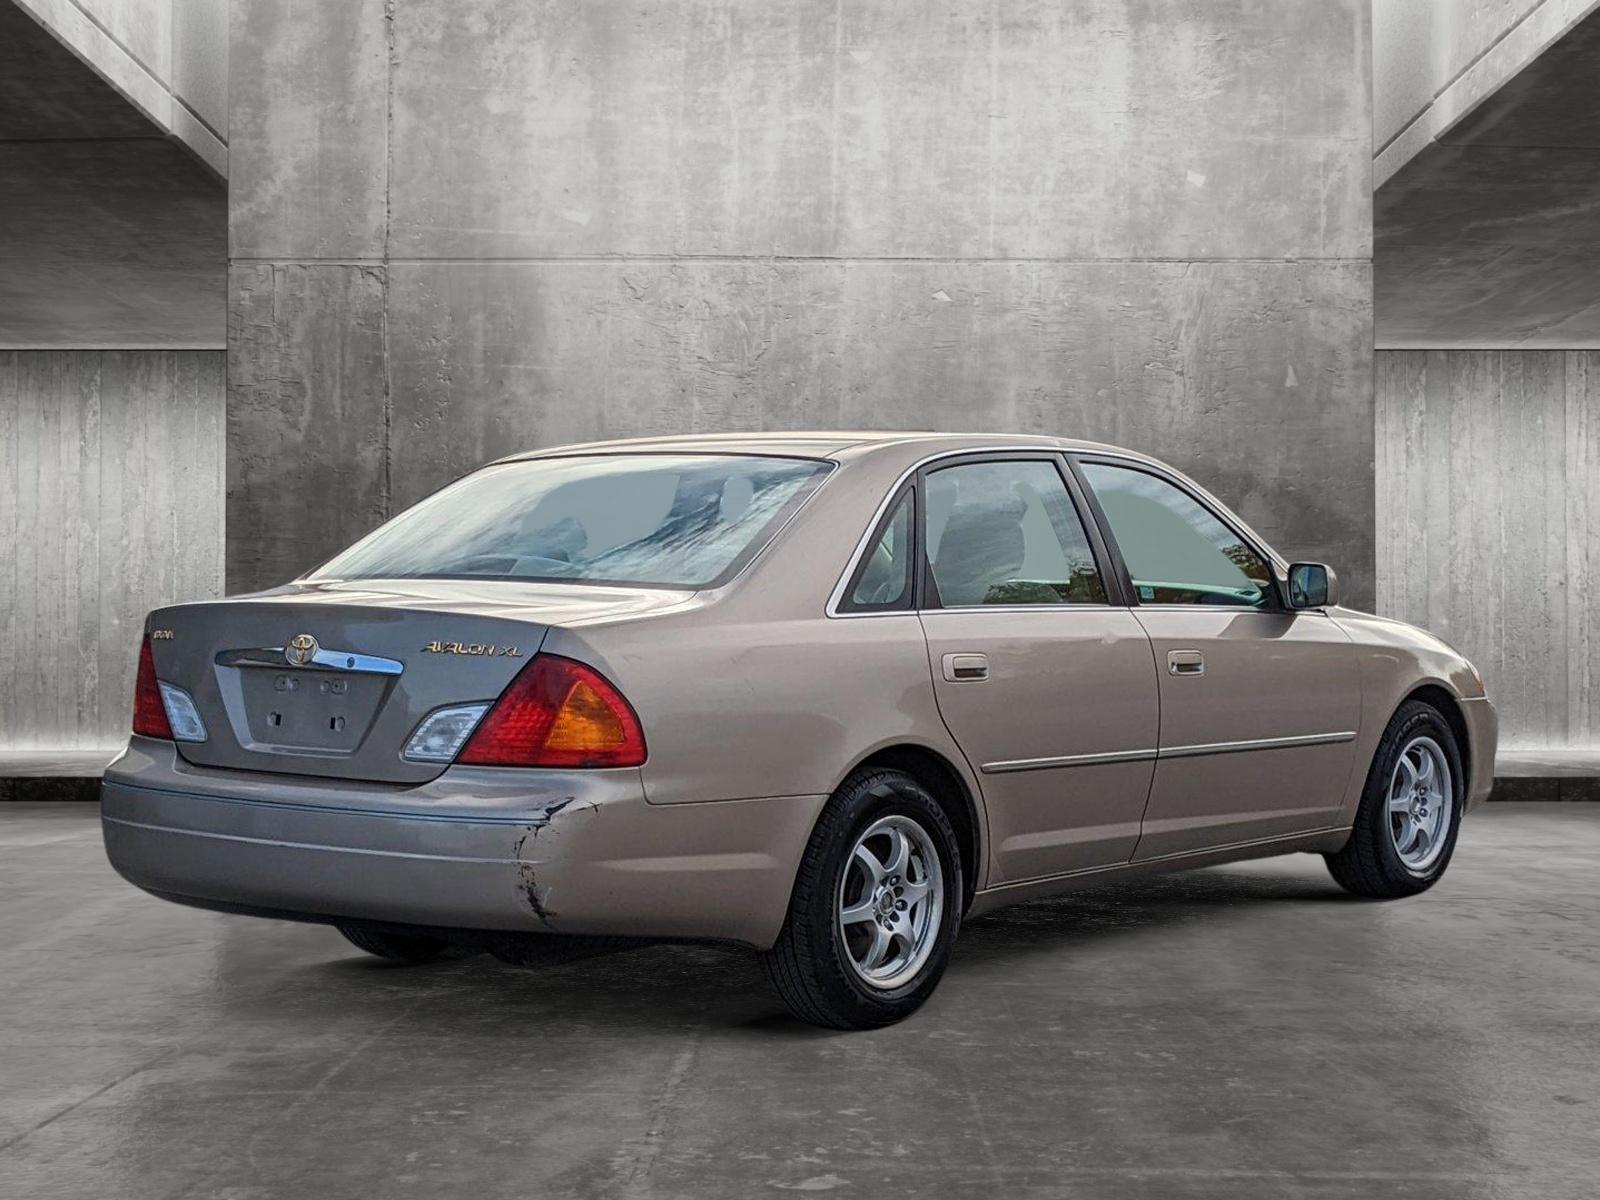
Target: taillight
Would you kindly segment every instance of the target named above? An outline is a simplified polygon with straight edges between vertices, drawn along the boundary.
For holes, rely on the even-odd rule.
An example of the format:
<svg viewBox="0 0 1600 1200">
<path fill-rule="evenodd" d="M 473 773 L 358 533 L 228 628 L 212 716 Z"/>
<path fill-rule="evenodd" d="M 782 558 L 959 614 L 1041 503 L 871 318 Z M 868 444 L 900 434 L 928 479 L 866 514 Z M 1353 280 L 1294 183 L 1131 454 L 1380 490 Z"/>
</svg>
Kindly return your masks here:
<svg viewBox="0 0 1600 1200">
<path fill-rule="evenodd" d="M 175 740 L 169 721 L 156 676 L 150 639 L 147 635 L 141 645 L 135 688 L 132 730 L 136 735 L 167 740 Z"/>
<path fill-rule="evenodd" d="M 455 762 L 464 765 L 546 767 L 631 767 L 643 764 L 646 754 L 642 729 L 632 707 L 607 679 L 583 663 L 552 655 L 537 655 L 516 677 L 477 726 Z"/>
</svg>

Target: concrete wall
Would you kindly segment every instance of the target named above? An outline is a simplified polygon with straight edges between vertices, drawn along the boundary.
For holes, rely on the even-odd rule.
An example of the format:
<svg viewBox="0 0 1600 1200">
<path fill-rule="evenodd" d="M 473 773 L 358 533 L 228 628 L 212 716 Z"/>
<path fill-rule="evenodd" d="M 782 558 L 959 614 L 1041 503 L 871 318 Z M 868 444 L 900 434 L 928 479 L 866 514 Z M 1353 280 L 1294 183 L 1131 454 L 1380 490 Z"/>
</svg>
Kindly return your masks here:
<svg viewBox="0 0 1600 1200">
<path fill-rule="evenodd" d="M 1356 601 L 1372 597 L 1370 33 L 1366 0 L 1235 0 L 1166 6 L 1126 0 L 771 5 L 757 0 L 674 0 L 650 5 L 464 0 L 357 0 L 321 7 L 257 0 L 232 9 L 228 582 L 233 590 L 283 581 L 460 472 L 511 450 L 576 439 L 681 430 L 842 426 L 1035 430 L 1102 438 L 1152 451 L 1194 471 L 1286 551 L 1337 563 Z"/>
<path fill-rule="evenodd" d="M 1375 186 L 1380 186 L 1600 6 L 1600 0 L 1373 0 Z"/>
<path fill-rule="evenodd" d="M 127 738 L 138 637 L 146 610 L 165 603 L 218 595 L 222 582 L 223 354 L 219 352 L 0 352 L 0 560 L 8 565 L 0 574 L 0 768 L 7 768 L 31 751 L 108 750 Z"/>
<path fill-rule="evenodd" d="M 90 66 L 157 127 L 190 150 L 219 175 L 227 175 L 227 92 L 229 0 L 12 0 Z"/>
<path fill-rule="evenodd" d="M 1376 362 L 1377 404 L 1378 597 L 1381 611 L 1424 625 L 1449 640 L 1481 669 L 1501 714 L 1504 749 L 1600 749 L 1600 609 L 1593 597 L 1600 580 L 1600 352 L 1435 352 L 1379 352 Z"/>
</svg>

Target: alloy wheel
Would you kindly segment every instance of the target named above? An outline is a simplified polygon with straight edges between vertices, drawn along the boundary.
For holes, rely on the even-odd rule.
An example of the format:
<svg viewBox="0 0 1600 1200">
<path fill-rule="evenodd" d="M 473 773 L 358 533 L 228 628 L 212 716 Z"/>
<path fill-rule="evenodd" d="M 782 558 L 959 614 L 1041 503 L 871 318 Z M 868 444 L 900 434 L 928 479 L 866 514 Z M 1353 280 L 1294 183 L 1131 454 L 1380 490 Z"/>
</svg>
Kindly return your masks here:
<svg viewBox="0 0 1600 1200">
<path fill-rule="evenodd" d="M 1454 816 L 1455 796 L 1449 761 L 1442 747 L 1432 736 L 1422 735 L 1412 739 L 1400 754 L 1392 775 L 1388 792 L 1388 811 L 1390 834 L 1395 851 L 1406 868 L 1419 873 L 1429 870 L 1443 852 Z"/>
<path fill-rule="evenodd" d="M 914 978 L 932 954 L 941 928 L 944 902 L 943 868 L 933 839 L 914 819 L 897 813 L 877 819 L 857 839 L 840 882 L 837 900 L 838 921 L 848 961 L 859 979 L 874 989 L 892 990 Z"/>
</svg>

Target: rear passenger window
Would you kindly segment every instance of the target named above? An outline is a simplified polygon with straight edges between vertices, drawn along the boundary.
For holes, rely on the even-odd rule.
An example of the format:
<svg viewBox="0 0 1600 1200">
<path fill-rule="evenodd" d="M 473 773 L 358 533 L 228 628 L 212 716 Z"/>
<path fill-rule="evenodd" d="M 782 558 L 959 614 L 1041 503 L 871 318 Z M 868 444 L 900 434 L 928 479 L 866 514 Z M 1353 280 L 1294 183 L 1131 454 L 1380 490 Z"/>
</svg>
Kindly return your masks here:
<svg viewBox="0 0 1600 1200">
<path fill-rule="evenodd" d="M 968 463 L 938 470 L 926 476 L 926 539 L 931 570 L 941 606 L 1104 604 L 1108 599 L 1081 521 L 1057 466 L 1046 460 Z"/>
<path fill-rule="evenodd" d="M 895 506 L 858 568 L 842 609 L 851 612 L 896 611 L 910 608 L 914 578 L 912 560 L 913 549 L 912 492 L 908 488 Z"/>
</svg>

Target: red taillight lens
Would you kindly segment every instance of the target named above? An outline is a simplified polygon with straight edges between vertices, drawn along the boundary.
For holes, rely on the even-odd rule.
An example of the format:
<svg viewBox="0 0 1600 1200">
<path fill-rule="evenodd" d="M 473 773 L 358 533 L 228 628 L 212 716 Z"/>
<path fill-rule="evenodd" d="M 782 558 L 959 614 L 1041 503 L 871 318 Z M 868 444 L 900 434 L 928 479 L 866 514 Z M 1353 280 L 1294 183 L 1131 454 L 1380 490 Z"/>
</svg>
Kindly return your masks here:
<svg viewBox="0 0 1600 1200">
<path fill-rule="evenodd" d="M 481 721 L 455 760 L 462 765 L 548 767 L 629 767 L 642 765 L 646 754 L 642 729 L 632 707 L 610 682 L 585 664 L 557 656 L 539 654 L 520 672 Z"/>
<path fill-rule="evenodd" d="M 148 636 L 142 641 L 135 688 L 132 730 L 137 735 L 168 740 L 174 739 L 156 677 L 150 640 Z"/>
</svg>

